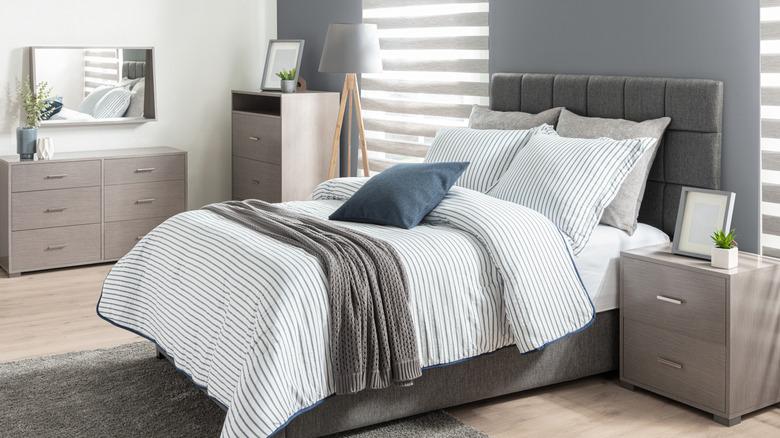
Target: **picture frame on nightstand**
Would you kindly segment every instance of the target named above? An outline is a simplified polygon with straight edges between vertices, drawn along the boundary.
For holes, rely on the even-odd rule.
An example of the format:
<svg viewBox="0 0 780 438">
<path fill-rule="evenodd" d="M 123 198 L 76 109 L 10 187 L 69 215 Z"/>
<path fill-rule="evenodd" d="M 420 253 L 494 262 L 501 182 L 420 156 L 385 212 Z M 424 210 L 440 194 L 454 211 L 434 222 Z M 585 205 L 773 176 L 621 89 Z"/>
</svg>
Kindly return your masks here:
<svg viewBox="0 0 780 438">
<path fill-rule="evenodd" d="M 735 198 L 735 193 L 731 192 L 687 187 L 682 187 L 682 189 L 676 222 L 674 239 L 672 246 L 672 253 L 707 260 L 711 260 L 711 250 L 713 246 L 711 237 L 714 232 L 720 230 L 727 232 L 731 229 L 731 224 Z"/>
</svg>

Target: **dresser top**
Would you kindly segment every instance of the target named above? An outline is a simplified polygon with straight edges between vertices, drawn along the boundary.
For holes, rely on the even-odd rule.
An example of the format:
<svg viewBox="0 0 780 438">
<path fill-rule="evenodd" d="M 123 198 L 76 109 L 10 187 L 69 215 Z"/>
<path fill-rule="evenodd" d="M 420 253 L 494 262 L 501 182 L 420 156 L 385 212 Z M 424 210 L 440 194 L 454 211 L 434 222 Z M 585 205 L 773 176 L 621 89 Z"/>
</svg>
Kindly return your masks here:
<svg viewBox="0 0 780 438">
<path fill-rule="evenodd" d="M 334 93 L 339 93 L 337 92 L 328 91 L 308 90 L 299 90 L 294 93 L 284 93 L 277 91 L 248 90 L 231 90 L 231 94 L 240 94 L 261 96 L 276 97 L 280 97 L 308 95 L 314 95 Z"/>
<path fill-rule="evenodd" d="M 708 260 L 698 259 L 690 257 L 672 254 L 670 243 L 661 245 L 639 248 L 621 252 L 622 256 L 645 261 L 652 262 L 674 267 L 703 272 L 722 277 L 730 277 L 735 275 L 749 273 L 760 269 L 773 268 L 777 269 L 780 265 L 780 260 L 744 252 L 739 252 L 739 263 L 738 267 L 730 270 L 716 268 L 712 267 Z"/>
<path fill-rule="evenodd" d="M 41 161 L 37 160 L 20 160 L 19 155 L 0 156 L 0 161 L 6 162 L 10 165 L 26 165 L 47 162 L 79 161 L 93 159 L 123 158 L 181 154 L 185 151 L 171 147 L 149 147 L 147 148 L 133 148 L 113 149 L 82 151 L 55 153 L 54 158 L 50 160 Z"/>
</svg>

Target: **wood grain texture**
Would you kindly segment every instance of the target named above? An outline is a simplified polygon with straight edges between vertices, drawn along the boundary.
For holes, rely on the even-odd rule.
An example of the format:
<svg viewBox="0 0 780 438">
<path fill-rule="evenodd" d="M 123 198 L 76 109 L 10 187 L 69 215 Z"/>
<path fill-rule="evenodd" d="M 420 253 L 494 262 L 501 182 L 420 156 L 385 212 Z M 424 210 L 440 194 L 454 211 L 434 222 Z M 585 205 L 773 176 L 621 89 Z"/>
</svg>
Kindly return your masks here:
<svg viewBox="0 0 780 438">
<path fill-rule="evenodd" d="M 133 220 L 129 221 L 109 222 L 105 224 L 104 241 L 104 260 L 110 260 L 119 259 L 129 252 L 135 245 L 139 241 L 147 234 L 164 221 L 168 217 L 159 217 L 157 218 Z"/>
<path fill-rule="evenodd" d="M 183 181 L 172 181 L 170 182 L 158 182 L 111 186 L 105 186 L 105 221 L 108 222 L 160 217 L 168 217 L 185 210 L 185 185 Z"/>
<path fill-rule="evenodd" d="M 233 198 L 238 200 L 253 199 L 258 199 L 273 203 L 282 201 L 282 175 L 281 166 L 234 156 L 232 161 L 233 171 L 233 184 L 232 188 Z"/>
<path fill-rule="evenodd" d="M 100 187 L 79 188 L 13 193 L 11 205 L 12 213 L 11 225 L 13 231 L 76 225 L 101 223 L 101 191 Z"/>
<path fill-rule="evenodd" d="M 624 289 L 622 308 L 625 317 L 648 323 L 696 338 L 725 345 L 726 323 L 725 307 L 726 293 L 726 280 L 722 278 L 648 262 L 625 258 L 623 262 L 623 271 L 622 284 Z M 680 300 L 681 304 L 669 302 L 673 300 Z"/>
<path fill-rule="evenodd" d="M 84 187 L 97 186 L 101 184 L 101 164 L 99 160 L 91 160 L 87 161 L 63 162 L 42 163 L 32 166 L 15 166 L 13 170 L 12 183 L 12 191 L 16 192 Z"/>
<path fill-rule="evenodd" d="M 165 181 L 180 180 L 184 180 L 186 173 L 186 163 L 184 154 L 175 155 L 140 157 L 133 158 L 111 159 L 105 160 L 105 184 L 110 185 Z"/>
<path fill-rule="evenodd" d="M 26 271 L 97 262 L 101 260 L 101 224 L 93 224 L 24 231 L 16 231 L 12 233 L 12 271 Z"/>
<path fill-rule="evenodd" d="M 282 140 L 280 117 L 257 114 L 233 113 L 232 123 L 233 155 L 274 164 L 281 164 L 282 160 L 281 144 Z"/>
</svg>

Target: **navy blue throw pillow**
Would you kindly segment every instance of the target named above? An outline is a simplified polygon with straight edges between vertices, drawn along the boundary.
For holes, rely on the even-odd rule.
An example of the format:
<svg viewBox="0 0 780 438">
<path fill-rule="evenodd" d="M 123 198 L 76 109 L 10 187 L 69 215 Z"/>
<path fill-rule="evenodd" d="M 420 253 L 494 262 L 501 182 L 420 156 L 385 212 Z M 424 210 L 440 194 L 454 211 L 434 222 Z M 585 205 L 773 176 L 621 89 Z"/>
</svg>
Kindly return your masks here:
<svg viewBox="0 0 780 438">
<path fill-rule="evenodd" d="M 419 224 L 427 214 L 437 206 L 467 167 L 469 163 L 461 162 L 444 162 L 440 163 L 398 164 L 370 178 L 357 192 L 328 218 L 332 220 L 388 225 L 409 229 Z"/>
</svg>

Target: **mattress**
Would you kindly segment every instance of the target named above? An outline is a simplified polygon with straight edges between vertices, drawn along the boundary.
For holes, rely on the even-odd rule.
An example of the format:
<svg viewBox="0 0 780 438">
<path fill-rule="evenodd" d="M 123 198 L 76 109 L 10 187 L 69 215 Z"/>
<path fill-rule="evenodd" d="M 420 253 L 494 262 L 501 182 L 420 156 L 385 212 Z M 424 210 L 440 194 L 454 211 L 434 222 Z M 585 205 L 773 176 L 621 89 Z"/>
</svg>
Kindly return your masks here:
<svg viewBox="0 0 780 438">
<path fill-rule="evenodd" d="M 662 231 L 649 225 L 640 223 L 632 236 L 614 227 L 603 225 L 599 225 L 592 235 L 588 244 L 575 259 L 575 263 L 584 284 L 597 312 L 601 312 L 618 308 L 619 276 L 619 260 L 621 251 L 642 247 L 670 243 L 669 237 Z"/>
</svg>

